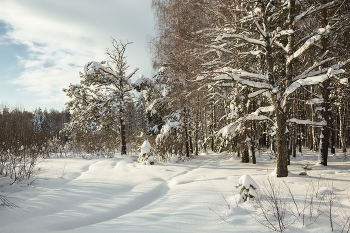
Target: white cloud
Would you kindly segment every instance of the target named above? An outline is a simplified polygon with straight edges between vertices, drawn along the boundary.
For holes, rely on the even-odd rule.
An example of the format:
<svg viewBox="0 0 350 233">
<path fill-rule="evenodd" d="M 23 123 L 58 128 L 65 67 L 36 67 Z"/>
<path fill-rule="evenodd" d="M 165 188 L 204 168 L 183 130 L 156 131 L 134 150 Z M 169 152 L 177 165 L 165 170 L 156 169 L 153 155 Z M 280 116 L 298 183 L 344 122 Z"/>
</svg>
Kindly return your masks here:
<svg viewBox="0 0 350 233">
<path fill-rule="evenodd" d="M 16 79 L 10 82 L 20 85 L 22 90 L 38 96 L 38 102 L 65 103 L 67 99 L 61 89 L 72 83 L 79 83 L 79 73 L 86 62 L 94 60 L 99 61 L 106 58 L 105 49 L 111 46 L 110 37 L 136 42 L 128 47 L 127 52 L 130 68 L 140 67 L 140 72 L 146 72 L 145 75 L 150 75 L 151 67 L 147 54 L 146 35 L 153 35 L 153 18 L 150 8 L 150 0 L 106 0 L 102 1 L 92 0 L 62 0 L 58 1 L 50 0 L 0 0 L 0 19 L 13 28 L 7 32 L 6 37 L 14 43 L 27 45 L 27 57 L 20 57 L 20 64 L 25 67 L 25 71 Z"/>
</svg>

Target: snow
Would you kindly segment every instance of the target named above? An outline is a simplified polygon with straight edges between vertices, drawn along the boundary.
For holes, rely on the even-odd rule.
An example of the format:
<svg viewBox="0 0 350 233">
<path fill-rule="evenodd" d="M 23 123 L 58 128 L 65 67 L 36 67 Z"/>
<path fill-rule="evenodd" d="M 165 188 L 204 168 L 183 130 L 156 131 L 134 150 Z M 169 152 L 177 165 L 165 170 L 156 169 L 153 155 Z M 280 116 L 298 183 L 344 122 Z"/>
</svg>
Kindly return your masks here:
<svg viewBox="0 0 350 233">
<path fill-rule="evenodd" d="M 315 7 L 311 7 L 307 10 L 301 13 L 294 18 L 294 20 L 293 25 L 294 25 L 304 17 L 318 11 L 322 9 L 327 8 L 335 4 L 336 2 L 337 4 L 337 0 L 330 2 L 326 4 L 323 4 L 318 7 L 314 8 Z"/>
<path fill-rule="evenodd" d="M 134 83 L 135 86 L 139 87 L 143 85 L 149 85 L 150 82 L 151 84 L 151 80 L 147 78 L 146 78 L 142 75 L 140 75 L 140 76 Z"/>
<path fill-rule="evenodd" d="M 266 47 L 266 42 L 259 40 L 251 38 L 245 35 L 233 34 L 229 34 L 225 33 L 223 34 L 218 36 L 215 40 L 215 41 L 219 41 L 223 39 L 229 39 L 234 38 L 241 39 L 251 44 L 254 44 L 259 45 L 265 47 Z"/>
<path fill-rule="evenodd" d="M 245 174 L 239 178 L 239 183 L 247 189 L 249 189 L 252 185 L 255 189 L 250 189 L 251 194 L 256 198 L 260 198 L 261 194 L 260 188 L 258 184 L 248 175 Z"/>
<path fill-rule="evenodd" d="M 314 99 L 306 100 L 306 104 L 310 104 L 310 105 L 323 103 L 324 101 L 324 99 L 322 98 L 312 98 Z"/>
<path fill-rule="evenodd" d="M 341 84 L 348 84 L 348 78 L 343 78 L 339 80 Z"/>
<path fill-rule="evenodd" d="M 331 68 L 329 68 L 327 74 L 323 74 L 315 76 L 309 77 L 302 79 L 300 79 L 294 82 L 287 88 L 286 89 L 283 95 L 284 100 L 283 100 L 282 105 L 283 107 L 286 103 L 287 97 L 300 87 L 303 86 L 307 86 L 314 85 L 322 83 L 326 80 L 334 75 L 344 73 L 344 70 L 334 70 Z"/>
<path fill-rule="evenodd" d="M 307 125 L 322 126 L 324 126 L 328 124 L 324 121 L 320 122 L 316 122 L 309 120 L 302 120 L 294 118 L 290 118 L 292 119 L 288 119 L 287 122 L 292 123 Z"/>
<path fill-rule="evenodd" d="M 241 204 L 236 203 L 235 196 L 237 192 L 235 188 L 238 182 L 246 186 L 250 184 L 261 189 L 261 196 L 265 197 L 266 181 L 268 177 L 276 186 L 286 184 L 291 188 L 296 202 L 302 206 L 307 188 L 312 184 L 320 184 L 318 196 L 330 194 L 330 185 L 335 197 L 333 205 L 335 211 L 334 220 L 339 221 L 338 215 L 349 211 L 350 203 L 347 197 L 350 178 L 347 171 L 350 162 L 329 158 L 328 167 L 313 166 L 306 176 L 293 175 L 302 171 L 299 164 L 314 163 L 318 156 L 314 153 L 303 149 L 303 157 L 298 156 L 291 161 L 289 177 L 283 178 L 269 177 L 276 165 L 266 152 L 257 158 L 257 165 L 240 163 L 236 158 L 228 159 L 225 153 L 221 154 L 210 153 L 197 156 L 190 161 L 165 164 L 157 163 L 153 166 L 142 166 L 135 162 L 132 156 L 120 156 L 110 159 L 98 159 L 88 160 L 73 157 L 65 158 L 53 158 L 41 160 L 39 164 L 40 172 L 33 183 L 7 186 L 12 181 L 8 178 L 0 178 L 0 195 L 7 195 L 19 208 L 0 210 L 0 218 L 1 232 L 50 232 L 61 231 L 78 233 L 103 232 L 270 232 L 255 221 L 251 215 L 259 214 L 260 208 L 254 207 L 254 201 Z M 285 232 L 331 232 L 327 218 L 321 216 L 317 221 L 309 226 L 302 226 L 300 222 L 296 222 Z M 327 202 L 327 197 L 319 200 Z M 311 191 L 318 191 L 310 188 Z"/>
<path fill-rule="evenodd" d="M 144 155 L 142 154 L 147 154 L 151 152 L 149 151 L 153 148 L 152 147 L 148 140 L 145 140 L 141 146 L 141 154 Z"/>
<path fill-rule="evenodd" d="M 203 76 L 197 76 L 196 81 L 200 81 L 206 78 Z"/>
<path fill-rule="evenodd" d="M 248 95 L 249 98 L 253 98 L 267 91 L 268 90 L 263 90 L 265 89 L 257 91 L 256 92 L 250 93 Z"/>
<path fill-rule="evenodd" d="M 171 158 L 170 159 L 170 163 L 174 164 L 178 162 L 178 157 L 180 156 L 173 154 Z"/>
<path fill-rule="evenodd" d="M 329 32 L 329 31 L 328 27 L 327 30 L 323 28 L 319 28 L 317 31 L 317 34 L 308 39 L 300 48 L 287 58 L 286 64 L 288 65 L 291 61 L 300 56 L 306 51 L 308 50 L 310 46 L 311 46 L 322 38 L 322 36 Z"/>
<path fill-rule="evenodd" d="M 218 81 L 231 80 L 235 81 L 244 85 L 246 85 L 252 87 L 263 89 L 272 89 L 272 85 L 269 84 L 264 82 L 252 81 L 244 78 L 248 77 L 247 78 L 259 79 L 265 81 L 267 80 L 267 76 L 261 74 L 248 72 L 246 71 L 228 68 L 223 68 L 215 71 L 215 72 L 219 73 L 224 73 L 214 77 L 214 80 Z"/>
</svg>

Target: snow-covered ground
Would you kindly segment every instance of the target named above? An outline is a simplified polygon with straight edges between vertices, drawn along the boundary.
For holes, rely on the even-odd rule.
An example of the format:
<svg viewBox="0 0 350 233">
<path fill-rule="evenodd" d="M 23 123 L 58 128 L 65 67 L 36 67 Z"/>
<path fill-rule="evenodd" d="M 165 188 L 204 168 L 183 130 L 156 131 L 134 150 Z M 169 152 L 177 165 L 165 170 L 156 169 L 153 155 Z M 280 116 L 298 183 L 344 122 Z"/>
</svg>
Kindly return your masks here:
<svg viewBox="0 0 350 233">
<path fill-rule="evenodd" d="M 276 166 L 267 154 L 262 154 L 258 159 L 258 165 L 244 164 L 235 159 L 228 159 L 225 154 L 202 154 L 187 162 L 172 164 L 156 164 L 152 166 L 141 166 L 130 157 L 118 157 L 111 159 L 56 158 L 42 160 L 39 165 L 41 171 L 34 182 L 29 186 L 19 185 L 6 186 L 7 178 L 0 178 L 0 194 L 7 195 L 19 208 L 0 210 L 0 232 L 50 232 L 55 231 L 78 232 L 238 232 L 269 232 L 253 219 L 259 216 L 259 207 L 253 201 L 237 205 L 234 196 L 237 192 L 235 187 L 242 175 L 249 174 L 260 187 L 262 195 L 266 197 L 264 190 L 268 189 L 268 176 L 275 185 L 286 183 L 291 189 L 300 209 L 303 205 L 307 191 L 311 187 L 315 187 L 312 192 L 323 192 L 333 188 L 333 227 L 341 230 L 343 217 L 350 209 L 350 204 L 348 196 L 350 175 L 348 171 L 350 163 L 330 156 L 328 167 L 315 166 L 318 155 L 309 152 L 293 161 L 290 167 L 290 176 L 282 179 L 269 176 Z M 326 216 L 328 212 L 324 208 L 324 214 L 319 216 L 314 223 L 309 225 L 309 205 L 304 212 L 306 223 L 302 224 L 299 217 L 297 222 L 287 217 L 286 223 L 293 221 L 295 222 L 285 232 L 331 232 L 330 221 Z M 306 176 L 298 176 L 304 170 L 300 167 L 309 161 L 312 168 Z M 317 199 L 316 194 L 314 203 L 322 201 Z M 326 198 L 323 202 L 328 203 Z"/>
</svg>

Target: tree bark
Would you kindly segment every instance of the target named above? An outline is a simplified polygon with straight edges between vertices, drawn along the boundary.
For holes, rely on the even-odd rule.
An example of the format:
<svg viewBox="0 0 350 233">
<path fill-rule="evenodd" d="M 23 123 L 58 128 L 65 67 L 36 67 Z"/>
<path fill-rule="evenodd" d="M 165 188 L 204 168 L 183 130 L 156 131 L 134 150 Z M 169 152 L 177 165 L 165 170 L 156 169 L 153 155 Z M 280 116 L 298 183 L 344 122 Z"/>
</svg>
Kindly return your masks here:
<svg viewBox="0 0 350 233">
<path fill-rule="evenodd" d="M 190 155 L 189 141 L 189 137 L 187 127 L 187 117 L 186 106 L 184 109 L 184 122 L 185 120 L 184 124 L 185 138 L 185 142 L 186 156 L 189 157 Z"/>
<path fill-rule="evenodd" d="M 330 132 L 331 120 L 331 116 L 329 112 L 330 107 L 329 100 L 330 91 L 329 88 L 330 84 L 330 80 L 328 78 L 323 84 L 323 88 L 322 86 L 321 91 L 324 101 L 322 114 L 323 112 L 323 117 L 325 120 L 327 124 L 323 129 L 323 137 L 321 140 L 321 159 L 320 163 L 325 166 L 327 166 L 328 152 L 329 144 Z M 323 9 L 321 10 L 322 22 L 322 26 L 324 29 L 328 25 L 327 16 L 327 9 Z M 321 53 L 324 54 L 327 50 L 328 46 L 328 42 L 327 38 L 323 38 L 321 42 L 322 48 Z M 327 0 L 321 0 L 321 5 L 327 4 Z M 327 63 L 322 66 L 327 66 Z"/>
<path fill-rule="evenodd" d="M 276 159 L 277 177 L 287 177 L 288 175 L 288 169 L 287 164 L 288 160 L 287 155 L 288 157 L 288 147 L 287 134 L 285 133 L 286 125 L 286 118 L 285 114 L 282 109 L 278 108 L 280 109 L 276 109 L 277 123 L 278 128 L 276 130 L 276 136 L 277 152 Z"/>
<path fill-rule="evenodd" d="M 212 116 L 212 129 L 211 136 L 212 134 L 211 147 L 213 153 L 215 149 L 214 141 L 214 137 L 216 125 L 215 112 L 215 104 L 214 106 L 215 100 L 213 96 Z M 214 88 L 213 89 L 213 93 L 215 93 Z"/>
<path fill-rule="evenodd" d="M 249 163 L 249 151 L 247 146 L 245 144 L 244 147 L 243 153 L 241 159 L 242 163 Z"/>
<path fill-rule="evenodd" d="M 341 145 L 343 154 L 347 152 L 346 146 L 345 131 L 345 116 L 344 109 L 341 104 L 338 109 L 339 109 L 339 130 Z"/>
<path fill-rule="evenodd" d="M 122 155 L 126 155 L 126 139 L 125 128 L 125 124 L 123 118 L 120 118 L 121 135 L 121 153 Z"/>
<path fill-rule="evenodd" d="M 333 129 L 332 129 L 331 134 L 331 154 L 333 154 L 334 156 L 335 152 L 335 146 L 336 148 L 335 140 L 336 138 L 335 137 L 336 131 Z M 335 126 L 331 127 L 333 128 Z"/>
<path fill-rule="evenodd" d="M 255 149 L 255 143 L 253 139 L 251 142 L 251 147 L 252 161 L 253 164 L 256 164 L 256 160 Z"/>
</svg>

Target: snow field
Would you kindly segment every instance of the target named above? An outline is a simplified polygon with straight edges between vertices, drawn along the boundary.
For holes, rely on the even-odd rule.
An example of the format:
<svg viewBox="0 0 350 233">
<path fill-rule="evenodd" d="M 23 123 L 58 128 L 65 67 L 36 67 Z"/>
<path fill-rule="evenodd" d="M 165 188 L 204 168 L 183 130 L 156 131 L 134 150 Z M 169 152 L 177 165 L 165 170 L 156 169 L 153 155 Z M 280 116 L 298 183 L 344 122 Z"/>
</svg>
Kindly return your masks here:
<svg viewBox="0 0 350 233">
<path fill-rule="evenodd" d="M 297 202 L 301 205 L 305 198 L 305 194 L 311 183 L 318 185 L 318 196 L 326 197 L 329 187 L 333 187 L 334 197 L 334 221 L 338 224 L 341 215 L 350 209 L 348 194 L 350 175 L 347 171 L 350 163 L 333 157 L 329 157 L 329 167 L 313 166 L 306 176 L 299 176 L 298 173 L 304 170 L 300 167 L 308 162 L 314 166 L 318 154 L 310 152 L 301 157 L 292 160 L 289 177 L 281 179 L 270 176 L 275 165 L 266 153 L 258 157 L 258 165 L 244 164 L 233 158 L 228 159 L 222 154 L 203 154 L 188 162 L 173 164 L 157 164 L 153 166 L 140 166 L 130 157 L 118 157 L 111 159 L 56 158 L 43 160 L 39 165 L 41 171 L 32 186 L 20 185 L 7 186 L 8 178 L 0 178 L 0 184 L 4 185 L 0 190 L 2 195 L 9 193 L 10 200 L 22 208 L 0 210 L 0 232 L 53 232 L 57 231 L 76 232 L 263 232 L 269 232 L 267 228 L 263 228 L 250 216 L 260 212 L 251 201 L 237 205 L 234 197 L 237 192 L 235 188 L 241 176 L 248 174 L 260 187 L 263 198 L 268 176 L 277 185 L 284 181 L 291 189 Z M 285 232 L 331 232 L 328 218 L 321 216 L 315 223 L 307 227 L 298 222 L 288 228 Z"/>
</svg>

